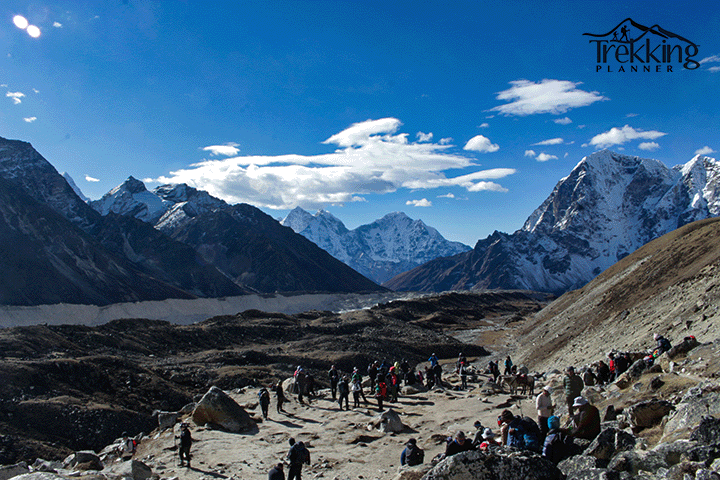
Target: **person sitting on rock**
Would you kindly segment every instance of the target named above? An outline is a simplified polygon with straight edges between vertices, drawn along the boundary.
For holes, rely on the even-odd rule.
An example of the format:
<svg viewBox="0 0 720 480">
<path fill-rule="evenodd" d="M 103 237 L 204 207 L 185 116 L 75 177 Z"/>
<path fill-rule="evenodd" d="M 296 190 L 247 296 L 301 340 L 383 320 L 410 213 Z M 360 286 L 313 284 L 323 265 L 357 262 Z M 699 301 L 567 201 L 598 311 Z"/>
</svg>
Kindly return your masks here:
<svg viewBox="0 0 720 480">
<path fill-rule="evenodd" d="M 467 451 L 475 449 L 474 448 L 471 442 L 467 440 L 463 431 L 458 431 L 453 438 L 448 438 L 448 443 L 447 441 L 444 457 L 448 457 L 456 454 L 462 452 Z"/>
<path fill-rule="evenodd" d="M 504 410 L 500 416 L 503 423 L 503 444 L 507 446 L 514 447 L 521 450 L 529 450 L 539 452 L 541 448 L 540 442 L 541 432 L 535 421 L 528 417 L 515 416 L 508 410 Z"/>
<path fill-rule="evenodd" d="M 478 420 L 474 422 L 474 426 L 476 430 L 472 443 L 474 447 L 479 447 L 483 440 L 483 436 L 482 436 L 485 429 L 480 420 Z"/>
<path fill-rule="evenodd" d="M 413 466 L 422 464 L 424 460 L 424 451 L 417 446 L 416 439 L 410 438 L 406 444 L 405 448 L 401 454 L 401 465 Z"/>
<path fill-rule="evenodd" d="M 572 419 L 572 424 L 571 435 L 576 438 L 580 438 L 592 440 L 600 433 L 601 423 L 599 410 L 588 402 L 584 397 L 579 396 L 574 399 L 573 407 L 578 408 L 578 413 Z"/>
<path fill-rule="evenodd" d="M 283 468 L 283 463 L 279 463 L 271 469 L 268 474 L 268 480 L 285 480 L 285 478 Z"/>
<path fill-rule="evenodd" d="M 542 456 L 555 464 L 570 456 L 573 451 L 573 438 L 560 429 L 560 419 L 556 416 L 550 416 L 547 422 L 549 430 L 543 446 Z"/>
<path fill-rule="evenodd" d="M 493 431 L 489 428 L 485 428 L 483 431 L 482 436 L 483 441 L 479 445 L 479 449 L 486 451 L 494 447 L 499 447 L 501 443 L 497 443 L 496 436 Z"/>
</svg>

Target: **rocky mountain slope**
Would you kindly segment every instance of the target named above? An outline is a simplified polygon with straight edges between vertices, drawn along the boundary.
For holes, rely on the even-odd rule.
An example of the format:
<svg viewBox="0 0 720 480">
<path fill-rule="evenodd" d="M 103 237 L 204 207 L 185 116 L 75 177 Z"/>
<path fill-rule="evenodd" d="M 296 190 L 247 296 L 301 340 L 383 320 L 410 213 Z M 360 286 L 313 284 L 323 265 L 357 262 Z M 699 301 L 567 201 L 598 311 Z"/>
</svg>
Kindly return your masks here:
<svg viewBox="0 0 720 480">
<path fill-rule="evenodd" d="M 107 216 L 115 215 L 141 220 L 172 239 L 192 248 L 208 263 L 215 267 L 236 284 L 263 293 L 308 291 L 345 292 L 380 291 L 384 289 L 337 260 L 305 238 L 282 226 L 278 222 L 251 205 L 244 204 L 230 205 L 204 192 L 185 185 L 162 185 L 150 191 L 137 179 L 130 177 L 122 184 L 90 204 L 100 213 Z"/>
<path fill-rule="evenodd" d="M 710 341 L 720 337 L 720 250 L 717 246 L 717 240 L 720 236 L 720 219 L 714 218 L 691 223 L 649 243 L 611 267 L 581 289 L 566 293 L 524 326 L 520 336 L 519 349 L 524 352 L 527 363 L 541 369 L 551 365 L 578 363 L 603 359 L 612 348 L 622 351 L 644 351 L 655 346 L 652 335 L 658 332 L 677 344 L 686 336 L 692 335 L 703 341 Z"/>
<path fill-rule="evenodd" d="M 685 164 L 670 168 L 655 160 L 627 156 L 603 150 L 583 158 L 568 176 L 560 181 L 545 202 L 529 216 L 522 229 L 512 234 L 497 232 L 477 243 L 473 250 L 448 258 L 437 259 L 390 280 L 384 285 L 394 290 L 442 291 L 456 289 L 514 288 L 560 293 L 582 286 L 619 260 L 651 240 L 695 220 L 718 216 L 720 212 L 720 164 L 714 159 L 698 155 Z"/>
<path fill-rule="evenodd" d="M 342 222 L 327 211 L 321 210 L 312 215 L 298 206 L 280 222 L 307 238 L 335 257 L 369 278 L 380 284 L 401 273 L 409 270 L 436 258 L 450 256 L 470 250 L 467 245 L 446 240 L 437 230 L 424 224 L 421 220 L 414 220 L 401 212 L 391 213 L 369 224 L 360 226 L 353 230 L 348 230 Z"/>
</svg>

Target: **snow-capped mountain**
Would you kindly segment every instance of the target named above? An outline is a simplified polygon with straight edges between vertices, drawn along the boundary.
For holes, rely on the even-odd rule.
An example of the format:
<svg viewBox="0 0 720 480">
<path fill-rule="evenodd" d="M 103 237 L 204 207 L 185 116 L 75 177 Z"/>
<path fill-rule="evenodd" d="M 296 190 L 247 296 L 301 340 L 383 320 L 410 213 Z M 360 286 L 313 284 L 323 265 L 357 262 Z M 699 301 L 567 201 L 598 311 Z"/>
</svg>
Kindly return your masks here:
<svg viewBox="0 0 720 480">
<path fill-rule="evenodd" d="M 376 291 L 382 288 L 334 258 L 307 239 L 282 226 L 278 222 L 254 207 L 246 204 L 231 205 L 204 192 L 184 184 L 159 186 L 150 191 L 137 179 L 129 177 L 124 183 L 113 189 L 97 201 L 91 202 L 91 206 L 103 215 L 113 214 L 140 219 L 171 238 L 194 248 L 204 260 L 214 266 L 235 283 L 263 293 L 309 291 L 342 292 Z"/>
<path fill-rule="evenodd" d="M 413 220 L 403 213 L 399 212 L 390 213 L 368 225 L 363 225 L 353 230 L 348 230 L 340 220 L 325 210 L 321 210 L 313 215 L 296 206 L 281 223 L 307 238 L 332 255 L 369 278 L 381 283 L 402 272 L 409 270 L 430 260 L 440 257 L 451 256 L 471 249 L 467 245 L 446 240 L 437 230 L 424 224 L 421 220 Z"/>
<path fill-rule="evenodd" d="M 60 174 L 62 175 L 76 194 L 79 197 L 86 203 L 91 200 L 86 196 L 85 196 L 81 190 L 76 184 L 68 172 L 64 172 Z"/>
<path fill-rule="evenodd" d="M 718 186 L 720 179 L 720 164 L 715 159 L 698 155 L 685 164 L 670 168 L 656 160 L 622 155 L 603 150 L 583 158 L 566 178 L 558 183 L 549 197 L 529 217 L 522 228 L 511 235 L 497 232 L 478 242 L 473 250 L 451 258 L 432 261 L 385 283 L 391 289 L 437 291 L 457 289 L 515 288 L 559 293 L 582 286 L 619 260 L 651 240 L 692 221 L 720 215 L 720 202 Z"/>
</svg>

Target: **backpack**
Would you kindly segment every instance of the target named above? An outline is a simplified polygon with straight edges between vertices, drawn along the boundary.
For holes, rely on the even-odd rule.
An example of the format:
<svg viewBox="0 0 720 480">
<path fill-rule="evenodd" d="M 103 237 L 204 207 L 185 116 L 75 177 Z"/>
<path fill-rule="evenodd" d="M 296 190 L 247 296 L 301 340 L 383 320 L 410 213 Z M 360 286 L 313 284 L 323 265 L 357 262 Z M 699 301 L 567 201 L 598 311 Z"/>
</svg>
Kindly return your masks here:
<svg viewBox="0 0 720 480">
<path fill-rule="evenodd" d="M 556 464 L 568 457 L 572 450 L 573 440 L 571 436 L 567 435 L 561 431 L 557 431 L 556 433 L 552 433 L 548 435 L 548 440 L 543 449 L 543 456 L 552 462 Z"/>
<path fill-rule="evenodd" d="M 304 444 L 296 443 L 291 449 L 288 455 L 289 460 L 291 464 L 298 464 L 309 463 L 309 452 Z"/>
<path fill-rule="evenodd" d="M 270 397 L 269 393 L 267 389 L 264 388 L 260 390 L 259 395 L 259 399 L 261 403 L 268 402 L 269 402 L 270 398 Z"/>
<path fill-rule="evenodd" d="M 513 431 L 508 433 L 508 445 L 525 450 L 540 452 L 541 448 L 539 440 L 541 433 L 535 421 L 528 417 L 521 417 L 511 423 L 510 427 Z"/>
</svg>

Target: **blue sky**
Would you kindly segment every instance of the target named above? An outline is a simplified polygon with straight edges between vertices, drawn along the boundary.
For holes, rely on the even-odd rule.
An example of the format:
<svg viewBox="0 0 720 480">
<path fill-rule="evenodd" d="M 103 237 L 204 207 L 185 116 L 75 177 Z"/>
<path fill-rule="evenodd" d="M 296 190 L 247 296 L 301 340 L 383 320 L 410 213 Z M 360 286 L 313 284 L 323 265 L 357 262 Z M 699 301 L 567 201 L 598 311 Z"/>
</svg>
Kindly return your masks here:
<svg viewBox="0 0 720 480">
<path fill-rule="evenodd" d="M 323 207 L 354 228 L 393 211 L 402 211 L 437 228 L 445 237 L 472 245 L 495 230 L 513 233 L 582 157 L 602 148 L 661 160 L 669 166 L 687 162 L 699 151 L 714 157 L 720 148 L 720 5 L 716 2 L 623 1 L 519 2 L 294 1 L 290 2 L 92 1 L 27 2 L 8 0 L 0 8 L 0 136 L 28 141 L 60 171 L 67 171 L 87 196 L 98 198 L 132 174 L 152 188 L 160 182 L 185 182 L 231 202 L 249 202 L 278 219 L 297 204 L 310 211 Z M 696 69 L 684 69 L 677 58 L 665 63 L 647 60 L 652 72 L 632 72 L 626 56 L 612 57 L 597 72 L 596 47 L 584 33 L 606 34 L 628 17 L 645 26 L 658 25 L 698 45 Z"/>
</svg>

